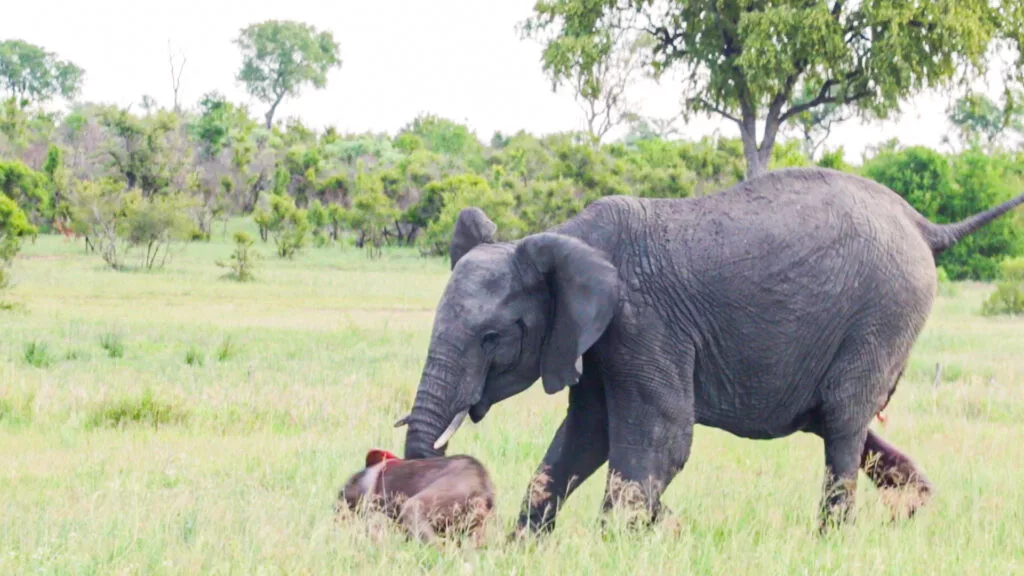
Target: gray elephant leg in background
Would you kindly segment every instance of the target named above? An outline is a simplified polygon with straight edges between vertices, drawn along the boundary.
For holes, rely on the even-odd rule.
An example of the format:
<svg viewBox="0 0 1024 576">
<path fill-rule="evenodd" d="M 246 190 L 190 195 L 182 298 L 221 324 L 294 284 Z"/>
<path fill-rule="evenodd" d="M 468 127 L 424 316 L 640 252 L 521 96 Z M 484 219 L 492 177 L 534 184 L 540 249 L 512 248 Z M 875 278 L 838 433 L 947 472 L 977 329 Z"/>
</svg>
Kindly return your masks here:
<svg viewBox="0 0 1024 576">
<path fill-rule="evenodd" d="M 646 513 L 646 518 L 640 518 L 644 523 L 657 521 L 662 512 L 660 496 L 676 475 L 682 470 L 690 455 L 695 420 L 693 378 L 693 352 L 688 352 L 687 358 L 671 357 L 658 351 L 642 350 L 643 346 L 628 346 L 631 354 L 628 359 L 617 358 L 618 362 L 605 375 L 609 409 L 609 473 L 603 508 L 605 512 L 621 508 L 630 513 Z M 634 516 L 629 521 L 634 522 L 639 519 Z"/>
<path fill-rule="evenodd" d="M 554 528 L 556 515 L 564 502 L 572 492 L 607 460 L 608 452 L 607 410 L 604 389 L 600 379 L 593 375 L 595 371 L 587 364 L 579 383 L 569 389 L 569 406 L 567 415 L 558 430 L 527 492 L 518 524 L 518 530 L 528 529 L 549 531 Z"/>
</svg>

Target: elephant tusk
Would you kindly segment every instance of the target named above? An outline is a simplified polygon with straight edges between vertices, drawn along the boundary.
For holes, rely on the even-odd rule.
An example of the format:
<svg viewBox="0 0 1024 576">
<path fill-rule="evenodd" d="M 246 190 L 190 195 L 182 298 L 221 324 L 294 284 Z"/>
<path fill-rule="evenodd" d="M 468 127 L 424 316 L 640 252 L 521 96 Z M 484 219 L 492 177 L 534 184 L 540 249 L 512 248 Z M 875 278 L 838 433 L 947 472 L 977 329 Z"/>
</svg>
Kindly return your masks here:
<svg viewBox="0 0 1024 576">
<path fill-rule="evenodd" d="M 446 445 L 450 439 L 461 425 L 468 414 L 469 409 L 458 412 L 446 430 L 440 435 L 435 443 L 434 442 L 433 448 L 437 450 Z"/>
<path fill-rule="evenodd" d="M 394 423 L 394 427 L 397 428 L 402 427 L 408 425 L 411 414 L 407 414 L 399 419 Z"/>
</svg>

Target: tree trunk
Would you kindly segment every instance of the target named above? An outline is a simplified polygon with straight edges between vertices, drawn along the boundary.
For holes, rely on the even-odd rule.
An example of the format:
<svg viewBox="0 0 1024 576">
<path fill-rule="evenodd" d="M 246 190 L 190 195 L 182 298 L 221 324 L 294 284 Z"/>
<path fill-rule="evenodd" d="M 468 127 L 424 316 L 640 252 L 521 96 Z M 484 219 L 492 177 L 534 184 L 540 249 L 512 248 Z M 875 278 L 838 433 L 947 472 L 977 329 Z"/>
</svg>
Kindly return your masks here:
<svg viewBox="0 0 1024 576">
<path fill-rule="evenodd" d="M 756 178 L 768 172 L 767 162 L 762 161 L 760 150 L 755 146 L 749 148 L 744 142 L 744 150 L 747 166 L 744 180 L 750 180 Z"/>
<path fill-rule="evenodd" d="M 276 109 L 283 99 L 284 94 L 280 94 L 272 104 L 265 116 L 265 126 L 267 130 L 271 130 Z"/>
<path fill-rule="evenodd" d="M 759 146 L 756 135 L 756 116 L 752 113 L 745 113 L 740 123 L 740 130 L 747 167 L 744 180 L 750 180 L 765 174 L 769 171 L 769 165 L 777 134 L 781 124 L 778 112 L 772 108 L 765 122 L 764 135 Z"/>
</svg>

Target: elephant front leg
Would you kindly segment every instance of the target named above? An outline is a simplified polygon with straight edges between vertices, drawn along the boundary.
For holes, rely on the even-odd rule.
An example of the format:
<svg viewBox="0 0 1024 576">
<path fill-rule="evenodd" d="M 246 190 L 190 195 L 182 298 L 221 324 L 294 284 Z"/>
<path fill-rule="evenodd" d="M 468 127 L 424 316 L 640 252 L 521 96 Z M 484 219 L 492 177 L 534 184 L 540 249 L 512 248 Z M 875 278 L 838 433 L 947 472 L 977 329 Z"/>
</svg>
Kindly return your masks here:
<svg viewBox="0 0 1024 576">
<path fill-rule="evenodd" d="M 607 411 L 604 390 L 598 378 L 592 376 L 585 371 L 580 383 L 569 390 L 569 406 L 567 415 L 555 436 L 537 472 L 531 480 L 522 508 L 517 527 L 517 533 L 542 531 L 549 531 L 554 528 L 557 512 L 571 493 L 608 459 Z"/>
<path fill-rule="evenodd" d="M 603 508 L 605 512 L 625 512 L 630 524 L 656 522 L 662 514 L 661 495 L 677 474 L 683 469 L 690 455 L 695 417 L 691 362 L 682 371 L 676 366 L 646 362 L 629 363 L 618 371 L 618 375 L 608 387 L 609 417 L 609 473 Z"/>
</svg>

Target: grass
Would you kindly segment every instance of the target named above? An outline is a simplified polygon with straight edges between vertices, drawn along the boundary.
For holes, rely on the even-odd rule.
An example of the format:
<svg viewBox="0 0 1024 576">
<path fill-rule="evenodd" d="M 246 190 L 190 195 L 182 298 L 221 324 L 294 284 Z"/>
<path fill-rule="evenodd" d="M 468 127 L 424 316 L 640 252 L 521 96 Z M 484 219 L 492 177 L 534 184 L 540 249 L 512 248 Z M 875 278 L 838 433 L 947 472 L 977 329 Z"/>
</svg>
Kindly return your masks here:
<svg viewBox="0 0 1024 576">
<path fill-rule="evenodd" d="M 238 353 L 238 346 L 232 338 L 231 335 L 226 335 L 216 350 L 216 357 L 219 362 L 224 362 L 229 360 Z"/>
<path fill-rule="evenodd" d="M 272 256 L 272 246 L 256 243 L 265 257 L 258 282 L 222 283 L 216 261 L 228 257 L 234 245 L 219 237 L 209 244 L 191 244 L 163 270 L 146 273 L 113 273 L 78 244 L 47 236 L 28 246 L 13 268 L 19 283 L 8 296 L 20 311 L 0 313 L 0 561 L 1 574 L 255 574 L 464 573 L 913 574 L 1010 573 L 1024 571 L 1022 468 L 1024 454 L 1024 319 L 981 317 L 978 310 L 993 287 L 967 283 L 940 297 L 889 410 L 884 436 L 916 459 L 937 487 L 937 499 L 913 521 L 891 525 L 876 491 L 861 477 L 856 525 L 828 539 L 817 538 L 814 521 L 823 471 L 821 442 L 806 435 L 761 442 L 738 439 L 713 429 L 698 428 L 690 462 L 664 495 L 676 520 L 643 534 L 598 528 L 605 467 L 584 484 L 567 504 L 550 539 L 519 546 L 504 541 L 530 479 L 566 409 L 566 394 L 548 398 L 538 386 L 493 408 L 482 424 L 465 426 L 452 442 L 452 453 L 473 453 L 491 470 L 498 493 L 498 526 L 483 549 L 431 548 L 405 542 L 400 533 L 335 520 L 331 509 L 338 489 L 373 446 L 401 450 L 404 434 L 391 425 L 411 404 L 426 351 L 434 307 L 448 278 L 445 262 L 420 259 L 414 251 L 386 251 L 382 261 L 370 261 L 353 248 L 308 249 L 289 262 Z M 36 368 L 24 360 L 27 342 L 60 342 L 62 350 L 107 350 Z M 189 366 L 181 352 L 192 348 L 217 360 Z M 944 366 L 939 384 L 932 386 L 937 362 Z"/>
<path fill-rule="evenodd" d="M 54 360 L 49 350 L 48 344 L 40 341 L 33 340 L 25 343 L 23 356 L 26 362 L 30 365 L 36 368 L 46 368 L 52 365 Z"/>
<path fill-rule="evenodd" d="M 205 362 L 205 357 L 203 353 L 200 349 L 193 345 L 188 348 L 185 355 L 185 363 L 190 366 L 197 366 L 201 367 Z"/>
<path fill-rule="evenodd" d="M 100 335 L 100 347 L 105 350 L 109 358 L 122 358 L 124 355 L 124 345 L 122 339 L 118 334 L 108 332 Z"/>
</svg>

